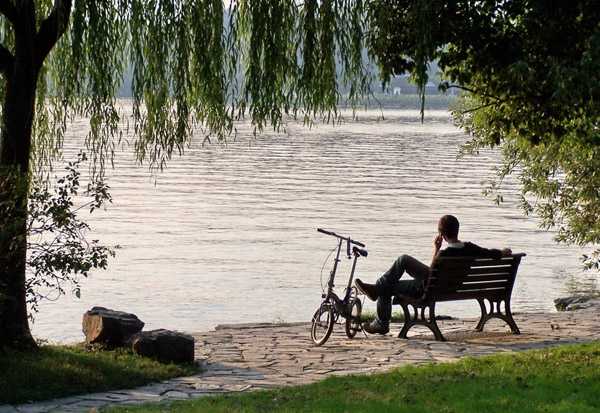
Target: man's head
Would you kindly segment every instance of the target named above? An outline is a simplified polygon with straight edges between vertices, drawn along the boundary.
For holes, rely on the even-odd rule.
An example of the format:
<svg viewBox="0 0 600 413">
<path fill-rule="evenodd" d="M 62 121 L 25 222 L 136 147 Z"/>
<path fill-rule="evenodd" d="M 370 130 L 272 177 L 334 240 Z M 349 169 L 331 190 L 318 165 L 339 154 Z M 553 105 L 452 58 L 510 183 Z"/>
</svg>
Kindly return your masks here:
<svg viewBox="0 0 600 413">
<path fill-rule="evenodd" d="M 440 218 L 438 225 L 438 230 L 441 235 L 447 240 L 453 240 L 457 239 L 459 230 L 459 221 L 455 216 L 451 215 L 445 215 Z"/>
</svg>

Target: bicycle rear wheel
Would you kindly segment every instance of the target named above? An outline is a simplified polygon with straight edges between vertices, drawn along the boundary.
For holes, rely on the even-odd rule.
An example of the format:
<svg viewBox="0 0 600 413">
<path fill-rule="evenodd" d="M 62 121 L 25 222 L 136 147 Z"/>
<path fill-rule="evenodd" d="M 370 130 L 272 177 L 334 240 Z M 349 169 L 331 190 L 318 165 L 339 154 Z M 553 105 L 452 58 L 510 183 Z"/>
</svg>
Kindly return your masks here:
<svg viewBox="0 0 600 413">
<path fill-rule="evenodd" d="M 345 321 L 345 328 L 346 334 L 348 338 L 353 338 L 356 334 L 361 328 L 361 321 L 362 305 L 361 301 L 357 298 L 353 298 L 350 303 L 350 308 L 349 315 Z"/>
<path fill-rule="evenodd" d="M 324 301 L 315 312 L 312 319 L 311 332 L 311 338 L 315 345 L 320 346 L 326 342 L 332 333 L 334 322 L 334 309 L 328 301 Z"/>
</svg>

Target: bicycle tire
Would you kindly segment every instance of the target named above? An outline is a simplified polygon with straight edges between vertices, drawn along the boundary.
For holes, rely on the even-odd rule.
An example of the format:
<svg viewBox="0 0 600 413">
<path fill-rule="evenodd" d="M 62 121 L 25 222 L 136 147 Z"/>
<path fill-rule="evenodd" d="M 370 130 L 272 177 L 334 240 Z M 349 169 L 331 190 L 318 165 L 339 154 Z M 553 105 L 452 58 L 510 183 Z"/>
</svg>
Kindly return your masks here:
<svg viewBox="0 0 600 413">
<path fill-rule="evenodd" d="M 334 324 L 334 311 L 330 303 L 325 301 L 319 307 L 315 312 L 312 319 L 311 328 L 311 339 L 316 346 L 321 346 L 328 340 L 332 332 Z"/>
<path fill-rule="evenodd" d="M 350 308 L 349 315 L 345 321 L 345 331 L 348 338 L 352 339 L 361 328 L 361 323 L 362 303 L 358 298 L 354 298 L 350 304 Z"/>
</svg>

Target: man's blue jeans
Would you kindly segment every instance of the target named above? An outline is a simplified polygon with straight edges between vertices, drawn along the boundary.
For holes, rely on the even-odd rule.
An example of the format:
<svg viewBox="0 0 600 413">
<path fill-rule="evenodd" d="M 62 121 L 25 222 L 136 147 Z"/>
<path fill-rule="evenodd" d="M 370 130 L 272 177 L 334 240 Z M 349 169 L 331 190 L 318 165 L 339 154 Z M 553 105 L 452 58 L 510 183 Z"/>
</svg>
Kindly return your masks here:
<svg viewBox="0 0 600 413">
<path fill-rule="evenodd" d="M 425 281 L 429 275 L 430 269 L 427 265 L 408 255 L 401 255 L 394 263 L 391 268 L 378 279 L 375 284 L 377 289 L 378 296 L 377 305 L 377 315 L 381 324 L 388 325 L 391 318 L 392 308 L 392 297 L 395 295 L 405 295 L 417 297 L 423 294 Z M 399 280 L 405 272 L 413 278 L 412 280 Z"/>
</svg>

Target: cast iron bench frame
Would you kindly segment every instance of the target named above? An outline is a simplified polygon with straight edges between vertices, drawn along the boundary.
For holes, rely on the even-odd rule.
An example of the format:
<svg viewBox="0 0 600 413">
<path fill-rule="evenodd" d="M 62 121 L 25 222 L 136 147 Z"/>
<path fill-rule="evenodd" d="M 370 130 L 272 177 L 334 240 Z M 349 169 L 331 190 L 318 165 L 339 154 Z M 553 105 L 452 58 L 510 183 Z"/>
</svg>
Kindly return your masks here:
<svg viewBox="0 0 600 413">
<path fill-rule="evenodd" d="M 521 260 L 527 254 L 519 253 L 498 259 L 469 257 L 442 257 L 437 259 L 426 282 L 424 294 L 419 298 L 401 295 L 394 296 L 393 304 L 399 304 L 402 308 L 404 315 L 404 324 L 398 336 L 406 339 L 408 331 L 415 325 L 420 325 L 428 327 L 438 341 L 446 341 L 440 330 L 436 321 L 435 306 L 437 302 L 475 299 L 481 307 L 481 316 L 475 330 L 483 331 L 485 323 L 492 318 L 497 318 L 506 322 L 514 334 L 521 334 L 513 318 L 510 306 L 511 295 L 518 268 Z M 413 311 L 409 311 L 409 305 Z"/>
</svg>

